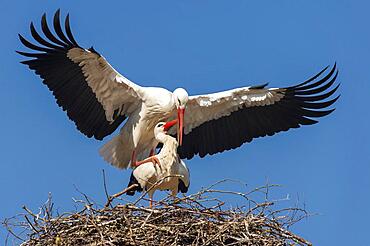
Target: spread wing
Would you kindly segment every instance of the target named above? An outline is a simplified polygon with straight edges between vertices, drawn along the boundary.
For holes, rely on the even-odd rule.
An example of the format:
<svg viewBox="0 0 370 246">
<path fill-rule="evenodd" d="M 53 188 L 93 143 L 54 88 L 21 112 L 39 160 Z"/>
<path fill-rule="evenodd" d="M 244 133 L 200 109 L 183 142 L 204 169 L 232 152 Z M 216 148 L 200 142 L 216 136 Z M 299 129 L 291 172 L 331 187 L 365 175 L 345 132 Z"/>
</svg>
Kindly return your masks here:
<svg viewBox="0 0 370 246">
<path fill-rule="evenodd" d="M 315 119 L 329 114 L 335 109 L 326 109 L 330 106 L 340 97 L 338 96 L 330 100 L 329 99 L 335 92 L 339 86 L 333 86 L 338 74 L 335 65 L 326 76 L 321 75 L 327 70 L 327 67 L 310 79 L 300 84 L 285 88 L 265 88 L 266 85 L 240 88 L 206 95 L 191 96 L 188 102 L 185 115 L 183 145 L 179 147 L 178 151 L 181 157 L 189 159 L 198 154 L 201 157 L 236 148 L 247 142 L 251 142 L 254 138 L 274 135 L 276 133 L 294 128 L 298 128 L 302 125 L 311 125 L 317 123 Z"/>
<path fill-rule="evenodd" d="M 77 129 L 87 136 L 96 138 L 100 140 L 114 131 L 134 110 L 140 106 L 144 92 L 142 87 L 135 84 L 120 74 L 96 51 L 92 47 L 89 49 L 85 49 L 79 46 L 72 34 L 69 22 L 69 15 L 66 16 L 65 23 L 65 29 L 63 32 L 60 20 L 60 12 L 58 9 L 54 16 L 53 23 L 54 31 L 56 35 L 51 32 L 48 26 L 45 13 L 42 17 L 41 22 L 42 32 L 45 38 L 40 35 L 36 30 L 32 22 L 30 26 L 31 35 L 38 44 L 36 45 L 26 40 L 23 36 L 19 35 L 20 40 L 25 47 L 37 52 L 34 53 L 16 51 L 31 60 L 21 61 L 42 78 L 44 83 L 54 95 L 58 105 L 66 111 L 69 118 L 76 123 Z"/>
</svg>

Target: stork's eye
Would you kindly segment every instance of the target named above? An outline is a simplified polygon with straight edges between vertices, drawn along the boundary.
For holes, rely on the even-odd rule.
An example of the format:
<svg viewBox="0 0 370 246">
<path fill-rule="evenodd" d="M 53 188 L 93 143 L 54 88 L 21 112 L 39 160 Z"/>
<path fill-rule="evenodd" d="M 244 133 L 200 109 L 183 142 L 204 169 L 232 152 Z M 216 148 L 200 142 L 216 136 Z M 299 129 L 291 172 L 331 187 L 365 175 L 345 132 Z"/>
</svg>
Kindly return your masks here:
<svg viewBox="0 0 370 246">
<path fill-rule="evenodd" d="M 158 126 L 160 127 L 164 126 L 164 123 L 159 123 Z"/>
</svg>

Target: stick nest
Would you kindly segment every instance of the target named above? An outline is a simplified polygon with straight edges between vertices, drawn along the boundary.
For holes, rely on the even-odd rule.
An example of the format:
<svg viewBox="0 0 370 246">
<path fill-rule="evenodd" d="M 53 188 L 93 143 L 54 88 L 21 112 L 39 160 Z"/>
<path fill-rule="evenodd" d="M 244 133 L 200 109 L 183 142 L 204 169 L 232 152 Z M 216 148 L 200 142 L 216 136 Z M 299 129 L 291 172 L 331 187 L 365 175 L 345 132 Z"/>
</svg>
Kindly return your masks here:
<svg viewBox="0 0 370 246">
<path fill-rule="evenodd" d="M 145 200 L 142 195 L 136 202 L 113 205 L 126 190 L 108 197 L 106 206 L 97 206 L 92 204 L 87 196 L 82 200 L 75 201 L 83 208 L 76 212 L 59 215 L 53 215 L 53 204 L 50 197 L 37 214 L 24 207 L 26 213 L 7 219 L 3 222 L 13 239 L 21 241 L 23 245 L 259 245 L 263 246 L 278 245 L 312 245 L 309 242 L 291 232 L 289 227 L 307 216 L 306 210 L 297 207 L 280 209 L 274 209 L 278 201 L 264 201 L 260 203 L 254 201 L 250 198 L 254 193 L 259 192 L 266 194 L 273 185 L 268 185 L 257 188 L 247 193 L 219 190 L 214 189 L 213 185 L 195 194 L 178 198 L 167 197 L 157 202 L 153 208 L 144 207 L 139 205 L 139 201 Z M 229 195 L 244 199 L 246 205 L 236 208 L 225 208 L 227 204 L 216 196 L 224 197 Z M 24 228 L 27 232 L 19 232 L 20 228 Z"/>
</svg>

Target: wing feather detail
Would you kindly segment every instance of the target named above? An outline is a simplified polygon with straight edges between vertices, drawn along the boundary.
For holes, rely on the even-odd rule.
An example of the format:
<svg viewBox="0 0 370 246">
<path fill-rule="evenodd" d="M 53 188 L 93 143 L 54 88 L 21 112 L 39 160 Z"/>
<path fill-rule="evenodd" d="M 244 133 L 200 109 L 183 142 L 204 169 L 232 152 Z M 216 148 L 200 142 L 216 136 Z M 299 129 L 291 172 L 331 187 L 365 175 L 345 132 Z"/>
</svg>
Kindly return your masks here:
<svg viewBox="0 0 370 246">
<path fill-rule="evenodd" d="M 328 70 L 328 66 L 311 78 L 297 85 L 284 88 L 264 88 L 267 84 L 259 86 L 246 87 L 212 94 L 195 96 L 190 97 L 186 110 L 183 143 L 178 150 L 180 157 L 190 159 L 195 155 L 202 157 L 236 148 L 247 142 L 251 142 L 255 138 L 274 135 L 274 134 L 304 125 L 311 125 L 317 123 L 316 119 L 332 113 L 335 109 L 327 109 L 338 100 L 339 96 L 330 99 L 337 90 L 340 84 L 334 86 L 338 73 L 336 63 L 326 75 L 323 74 Z"/>
<path fill-rule="evenodd" d="M 53 27 L 55 34 L 49 28 L 45 13 L 41 19 L 41 28 L 44 38 L 38 33 L 33 23 L 30 24 L 30 32 L 36 44 L 29 41 L 20 34 L 19 39 L 24 46 L 36 52 L 34 53 L 17 51 L 19 54 L 32 59 L 20 62 L 27 66 L 43 79 L 43 82 L 53 94 L 56 99 L 58 105 L 67 112 L 68 117 L 75 122 L 77 129 L 87 136 L 96 138 L 100 140 L 111 133 L 136 109 L 142 98 L 142 87 L 135 84 L 120 74 L 96 51 L 92 48 L 88 49 L 84 49 L 78 45 L 73 36 L 70 26 L 68 14 L 65 19 L 64 31 L 60 22 L 60 10 L 57 10 L 53 19 Z"/>
</svg>

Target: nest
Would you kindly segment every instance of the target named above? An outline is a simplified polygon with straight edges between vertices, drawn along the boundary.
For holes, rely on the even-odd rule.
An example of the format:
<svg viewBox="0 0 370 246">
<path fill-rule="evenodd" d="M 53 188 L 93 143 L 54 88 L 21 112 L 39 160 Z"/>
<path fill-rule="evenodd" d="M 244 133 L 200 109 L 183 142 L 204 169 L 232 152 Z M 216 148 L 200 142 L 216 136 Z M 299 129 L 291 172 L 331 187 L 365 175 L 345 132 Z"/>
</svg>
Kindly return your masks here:
<svg viewBox="0 0 370 246">
<path fill-rule="evenodd" d="M 105 206 L 97 206 L 91 203 L 87 196 L 82 200 L 75 201 L 83 207 L 79 211 L 57 215 L 53 215 L 53 204 L 50 197 L 37 214 L 24 207 L 26 213 L 6 220 L 3 222 L 13 239 L 21 241 L 21 245 L 259 245 L 263 246 L 278 245 L 311 245 L 311 243 L 291 232 L 290 227 L 303 218 L 307 217 L 306 210 L 297 207 L 275 210 L 276 201 L 265 201 L 258 203 L 249 198 L 255 193 L 260 192 L 267 193 L 271 185 L 260 187 L 246 193 L 218 190 L 213 185 L 194 194 L 175 199 L 169 196 L 157 202 L 153 208 L 143 207 L 138 204 L 145 199 L 144 194 L 135 202 L 123 204 L 115 204 L 121 195 L 126 193 L 128 189 L 107 198 Z M 232 195 L 245 200 L 245 206 L 225 209 L 226 203 L 216 196 Z M 27 232 L 15 233 L 19 228 L 24 228 Z"/>
</svg>

